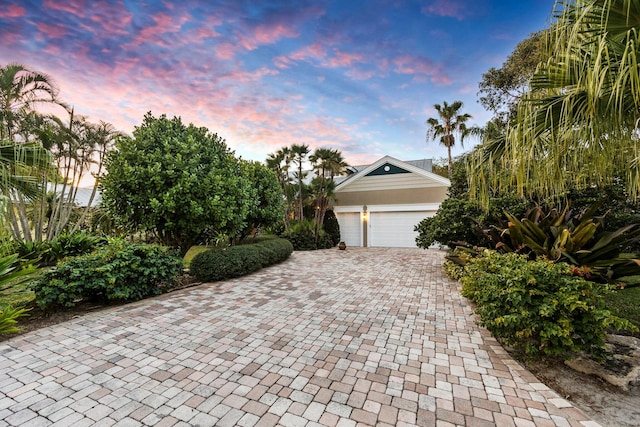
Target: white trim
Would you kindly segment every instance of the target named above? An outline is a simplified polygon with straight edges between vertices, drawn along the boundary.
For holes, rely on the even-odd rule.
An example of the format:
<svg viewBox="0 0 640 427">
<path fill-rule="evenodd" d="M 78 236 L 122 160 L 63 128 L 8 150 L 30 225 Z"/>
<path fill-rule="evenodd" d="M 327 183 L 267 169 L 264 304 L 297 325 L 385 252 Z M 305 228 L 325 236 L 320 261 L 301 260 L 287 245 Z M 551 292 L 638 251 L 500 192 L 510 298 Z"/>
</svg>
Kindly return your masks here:
<svg viewBox="0 0 640 427">
<path fill-rule="evenodd" d="M 365 168 L 348 179 L 337 185 L 334 191 L 337 192 L 341 191 L 343 188 L 360 179 L 384 164 L 389 163 L 398 167 L 425 177 L 437 182 L 445 186 L 449 187 L 451 184 L 449 180 L 441 176 L 404 162 L 390 156 L 384 156 L 382 158 Z"/>
<path fill-rule="evenodd" d="M 334 206 L 333 209 L 335 213 L 348 213 L 357 212 L 362 213 L 363 211 L 363 205 L 352 205 L 350 206 Z"/>
<path fill-rule="evenodd" d="M 367 210 L 370 212 L 401 212 L 424 211 L 436 211 L 440 208 L 440 203 L 425 203 L 423 204 L 400 204 L 378 205 L 367 205 Z"/>
</svg>

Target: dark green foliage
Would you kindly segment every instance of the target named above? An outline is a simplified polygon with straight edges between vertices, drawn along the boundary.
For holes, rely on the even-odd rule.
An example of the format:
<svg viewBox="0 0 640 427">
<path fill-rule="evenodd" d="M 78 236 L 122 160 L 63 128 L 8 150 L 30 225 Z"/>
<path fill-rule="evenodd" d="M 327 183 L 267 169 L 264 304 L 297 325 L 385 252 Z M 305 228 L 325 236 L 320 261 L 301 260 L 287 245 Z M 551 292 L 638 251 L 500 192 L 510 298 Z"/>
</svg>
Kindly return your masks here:
<svg viewBox="0 0 640 427">
<path fill-rule="evenodd" d="M 490 239 L 494 248 L 503 252 L 515 252 L 528 255 L 530 259 L 544 257 L 550 260 L 566 262 L 579 268 L 579 272 L 587 278 L 608 281 L 621 277 L 640 274 L 640 259 L 620 258 L 621 250 L 639 239 L 640 227 L 633 225 L 628 225 L 615 231 L 598 233 L 605 221 L 604 217 L 593 216 L 601 204 L 595 204 L 584 212 L 571 211 L 567 205 L 562 211 L 555 209 L 546 210 L 539 206 L 528 211 L 522 220 L 506 212 L 508 223 L 506 228 L 494 227 L 489 232 Z"/>
<path fill-rule="evenodd" d="M 210 282 L 228 279 L 245 275 L 267 266 L 283 261 L 288 258 L 293 251 L 291 243 L 285 239 L 269 239 L 258 243 L 233 246 L 226 248 L 216 248 L 200 253 L 193 258 L 190 265 L 190 271 L 199 281 Z"/>
<path fill-rule="evenodd" d="M 333 210 L 327 210 L 325 213 L 323 223 L 323 228 L 325 232 L 332 242 L 333 246 L 337 245 L 340 241 L 340 229 L 338 221 L 336 216 Z"/>
<path fill-rule="evenodd" d="M 50 270 L 46 271 L 32 285 L 36 302 L 43 310 L 58 307 L 72 307 L 80 301 L 96 301 L 100 302 L 137 300 L 158 294 L 174 285 L 177 275 L 182 269 L 182 260 L 165 247 L 154 245 L 129 243 L 123 240 L 112 240 L 109 244 L 90 254 L 66 259 Z"/>
<path fill-rule="evenodd" d="M 566 264 L 542 260 L 529 261 L 526 256 L 515 254 L 502 254 L 487 250 L 480 256 L 471 259 L 464 269 L 462 280 L 462 294 L 476 303 L 476 312 L 480 318 L 480 323 L 488 329 L 495 337 L 529 357 L 543 356 L 567 358 L 582 351 L 601 357 L 604 353 L 604 345 L 607 328 L 622 329 L 634 329 L 630 323 L 612 315 L 607 308 L 604 297 L 609 291 L 608 287 L 585 280 L 572 274 L 573 267 Z"/>
<path fill-rule="evenodd" d="M 484 243 L 485 239 L 480 229 L 474 219 L 482 215 L 483 212 L 479 205 L 464 198 L 456 198 L 452 197 L 445 200 L 440 206 L 439 210 L 435 216 L 426 218 L 416 225 L 415 230 L 419 233 L 416 239 L 417 247 L 426 248 L 437 242 L 446 245 L 455 246 L 455 242 L 465 242 L 471 245 L 480 245 Z"/>
<path fill-rule="evenodd" d="M 258 205 L 257 190 L 253 188 L 242 164 L 227 147 L 223 139 L 204 128 L 184 125 L 179 118 L 153 117 L 150 113 L 145 115 L 143 124 L 135 129 L 132 138 L 121 138 L 116 145 L 117 149 L 109 152 L 105 161 L 107 173 L 102 179 L 102 204 L 118 223 L 129 229 L 152 232 L 164 245 L 180 248 L 182 255 L 204 235 L 215 236 L 223 234 L 235 236 L 247 227 L 247 214 Z"/>
<path fill-rule="evenodd" d="M 317 237 L 315 233 L 315 221 L 305 219 L 301 221 L 295 221 L 290 224 L 289 230 L 282 235 L 291 242 L 295 250 L 309 250 L 328 249 L 335 246 L 328 235 L 322 230 L 319 231 Z"/>
<path fill-rule="evenodd" d="M 54 263 L 68 257 L 78 256 L 90 253 L 98 247 L 103 246 L 107 244 L 107 239 L 103 237 L 92 235 L 82 231 L 78 231 L 74 233 L 64 233 L 49 242 L 50 249 L 49 256 Z"/>
<path fill-rule="evenodd" d="M 245 221 L 246 225 L 238 237 L 241 239 L 249 235 L 253 232 L 266 229 L 278 223 L 282 218 L 284 211 L 284 207 L 283 194 L 278 179 L 277 174 L 259 162 L 243 162 L 243 172 L 251 184 L 255 193 L 255 206 L 249 211 Z"/>
<path fill-rule="evenodd" d="M 32 242 L 13 240 L 13 249 L 23 261 L 35 262 L 40 266 L 47 266 L 54 265 L 59 261 L 65 258 L 87 254 L 106 243 L 108 239 L 98 236 L 92 235 L 82 231 L 78 231 L 74 233 L 64 233 L 50 241 Z"/>
<path fill-rule="evenodd" d="M 521 198 L 511 194 L 497 194 L 489 200 L 488 210 L 483 209 L 479 202 L 469 199 L 469 187 L 467 178 L 466 159 L 462 157 L 453 162 L 451 182 L 448 192 L 448 198 L 441 205 L 436 215 L 425 219 L 415 226 L 415 230 L 419 233 L 416 239 L 417 247 L 427 248 L 433 244 L 438 243 L 451 246 L 466 245 L 474 246 L 488 244 L 483 230 L 498 222 L 505 210 L 524 213 L 529 204 Z"/>
</svg>

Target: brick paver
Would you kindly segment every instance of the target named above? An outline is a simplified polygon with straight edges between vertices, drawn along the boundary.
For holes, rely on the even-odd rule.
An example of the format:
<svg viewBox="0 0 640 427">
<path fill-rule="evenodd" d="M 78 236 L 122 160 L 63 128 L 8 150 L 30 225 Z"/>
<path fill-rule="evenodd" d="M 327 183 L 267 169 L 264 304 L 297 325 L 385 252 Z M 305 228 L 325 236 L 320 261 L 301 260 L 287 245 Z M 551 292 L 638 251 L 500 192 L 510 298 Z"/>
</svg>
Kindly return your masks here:
<svg viewBox="0 0 640 427">
<path fill-rule="evenodd" d="M 440 270 L 444 252 L 407 249 L 352 249 L 294 253 L 288 261 L 236 280 L 195 287 L 87 316 L 0 342 L 0 425 L 121 426 L 239 425 L 282 426 L 446 425 L 585 426 L 597 425 L 515 362 L 485 329 L 476 326 L 469 303 L 459 295 L 459 284 L 446 278 Z"/>
</svg>

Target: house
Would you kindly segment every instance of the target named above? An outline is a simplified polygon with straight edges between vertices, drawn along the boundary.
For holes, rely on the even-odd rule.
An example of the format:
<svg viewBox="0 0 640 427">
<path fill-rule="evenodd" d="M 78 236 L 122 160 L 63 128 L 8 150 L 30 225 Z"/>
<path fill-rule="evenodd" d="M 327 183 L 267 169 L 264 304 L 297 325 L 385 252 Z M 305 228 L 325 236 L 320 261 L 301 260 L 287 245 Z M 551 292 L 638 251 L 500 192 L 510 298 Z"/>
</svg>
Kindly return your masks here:
<svg viewBox="0 0 640 427">
<path fill-rule="evenodd" d="M 449 180 L 431 172 L 431 159 L 408 161 L 401 161 L 387 155 L 371 165 L 353 167 L 350 175 L 341 180 L 336 180 L 337 186 L 335 190 L 336 200 L 333 207 L 340 226 L 341 238 L 348 246 L 373 247 L 416 247 L 415 239 L 418 234 L 413 229 L 421 220 L 434 215 L 442 202 L 446 199 L 450 184 Z"/>
</svg>

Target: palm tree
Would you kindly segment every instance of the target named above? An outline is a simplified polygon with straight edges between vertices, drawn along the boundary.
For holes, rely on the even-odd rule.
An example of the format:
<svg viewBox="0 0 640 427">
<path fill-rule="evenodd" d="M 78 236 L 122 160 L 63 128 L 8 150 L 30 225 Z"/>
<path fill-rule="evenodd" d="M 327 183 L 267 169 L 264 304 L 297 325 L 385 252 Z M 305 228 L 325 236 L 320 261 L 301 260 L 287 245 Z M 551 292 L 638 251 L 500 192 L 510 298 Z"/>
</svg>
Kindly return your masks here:
<svg viewBox="0 0 640 427">
<path fill-rule="evenodd" d="M 506 140 L 505 153 L 489 174 L 494 176 L 507 169 L 511 180 L 501 180 L 502 185 L 516 185 L 521 194 L 535 194 L 545 196 L 563 193 L 567 182 L 580 186 L 607 184 L 617 175 L 626 176 L 628 193 L 636 197 L 640 195 L 640 146 L 637 139 L 640 125 L 640 4 L 637 0 L 577 0 L 556 3 L 556 20 L 551 27 L 547 61 L 539 66 L 530 83 L 530 91 L 519 104 L 517 122 L 510 130 Z M 496 182 L 489 177 L 484 182 Z"/>
<path fill-rule="evenodd" d="M 430 126 L 426 135 L 427 141 L 434 140 L 439 137 L 441 144 L 448 148 L 448 175 L 451 179 L 452 169 L 452 160 L 451 149 L 455 144 L 455 135 L 459 134 L 461 144 L 469 133 L 466 123 L 471 117 L 469 114 L 461 114 L 460 111 L 463 106 L 462 101 L 455 101 L 450 105 L 444 100 L 443 105 L 435 104 L 434 107 L 438 113 L 438 118 L 428 118 L 426 123 Z"/>
<path fill-rule="evenodd" d="M 329 202 L 335 198 L 333 191 L 335 187 L 334 176 L 341 174 L 348 165 L 344 160 L 340 151 L 334 149 L 318 148 L 309 158 L 314 168 L 316 175 L 312 186 L 315 197 L 315 211 L 316 233 L 322 228 L 324 216 L 329 206 Z"/>
<path fill-rule="evenodd" d="M 310 152 L 309 150 L 309 146 L 305 144 L 293 144 L 290 148 L 291 153 L 293 161 L 297 164 L 298 168 L 297 172 L 298 188 L 298 204 L 296 214 L 296 219 L 300 221 L 304 218 L 303 209 L 303 180 L 306 174 L 302 169 L 303 162 L 306 160 Z"/>
<path fill-rule="evenodd" d="M 284 219 L 285 229 L 288 230 L 293 209 L 292 210 L 293 202 L 291 192 L 291 182 L 290 169 L 292 158 L 290 147 L 283 147 L 274 153 L 269 154 L 266 160 L 267 167 L 276 172 L 285 200 L 285 206 Z"/>
<path fill-rule="evenodd" d="M 22 117 L 32 111 L 35 104 L 40 103 L 57 103 L 58 90 L 52 79 L 44 73 L 30 70 L 23 65 L 15 63 L 0 67 L 0 139 L 13 141 L 15 129 Z"/>
</svg>

